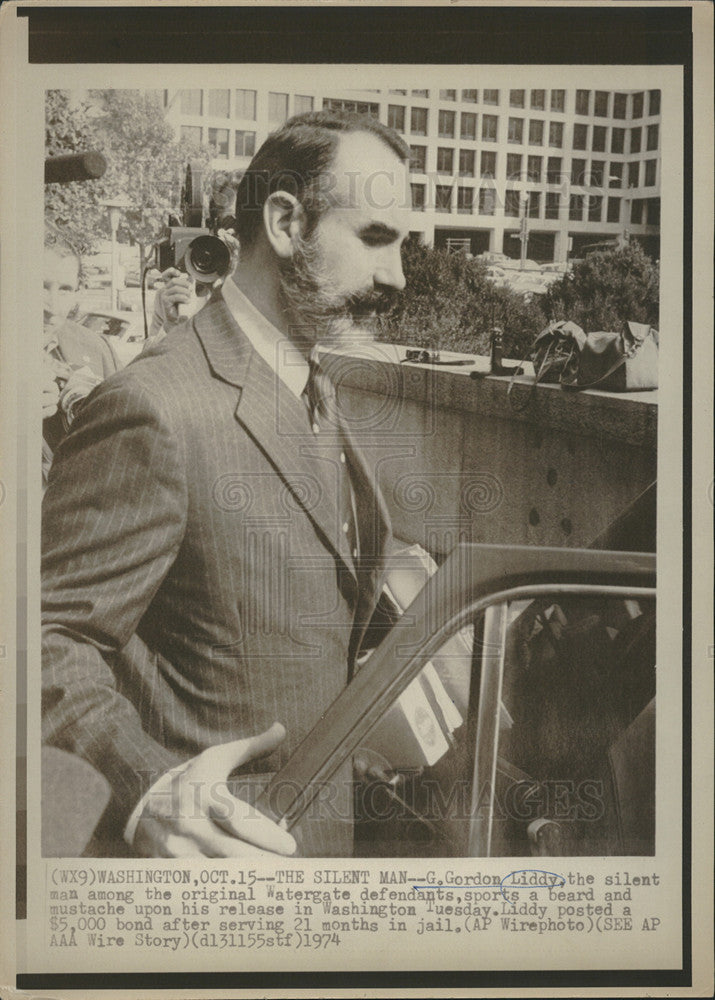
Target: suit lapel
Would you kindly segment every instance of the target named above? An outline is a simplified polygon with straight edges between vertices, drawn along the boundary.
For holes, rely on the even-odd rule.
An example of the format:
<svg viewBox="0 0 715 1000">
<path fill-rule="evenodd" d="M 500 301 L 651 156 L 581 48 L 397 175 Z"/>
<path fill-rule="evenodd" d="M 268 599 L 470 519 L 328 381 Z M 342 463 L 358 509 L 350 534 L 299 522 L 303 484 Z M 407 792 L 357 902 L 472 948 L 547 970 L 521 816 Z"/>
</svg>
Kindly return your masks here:
<svg viewBox="0 0 715 1000">
<path fill-rule="evenodd" d="M 241 390 L 234 416 L 257 443 L 289 490 L 297 506 L 303 509 L 329 547 L 339 556 L 352 577 L 357 583 L 357 575 L 344 533 L 341 529 L 336 472 L 339 467 L 339 450 L 334 441 L 316 438 L 310 430 L 305 405 L 285 385 L 252 346 L 248 338 L 235 321 L 220 294 L 214 293 L 211 300 L 194 318 L 194 326 L 213 374 Z"/>
<path fill-rule="evenodd" d="M 374 563 L 384 553 L 389 533 L 389 514 L 382 494 L 378 488 L 373 474 L 370 470 L 362 452 L 353 439 L 348 426 L 343 425 L 342 429 L 358 511 L 358 526 L 360 534 L 360 546 L 363 556 Z"/>
<path fill-rule="evenodd" d="M 361 451 L 355 443 L 346 427 L 342 427 L 355 494 L 360 535 L 361 558 L 358 570 L 359 598 L 355 618 L 356 628 L 352 634 L 348 661 L 352 668 L 356 660 L 364 634 L 374 612 L 382 590 L 385 567 L 385 556 L 390 546 L 391 534 L 389 516 L 384 499 L 367 464 Z"/>
</svg>

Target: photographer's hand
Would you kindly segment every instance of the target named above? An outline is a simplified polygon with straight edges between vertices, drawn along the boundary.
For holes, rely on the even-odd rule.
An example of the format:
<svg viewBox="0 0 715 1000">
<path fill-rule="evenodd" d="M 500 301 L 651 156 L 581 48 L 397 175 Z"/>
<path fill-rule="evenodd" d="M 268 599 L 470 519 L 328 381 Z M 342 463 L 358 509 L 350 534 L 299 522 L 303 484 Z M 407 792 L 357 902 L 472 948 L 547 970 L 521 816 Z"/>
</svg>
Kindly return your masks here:
<svg viewBox="0 0 715 1000">
<path fill-rule="evenodd" d="M 163 287 L 157 289 L 157 300 L 161 300 L 161 313 L 163 313 L 164 325 L 172 325 L 178 323 L 183 317 L 181 307 L 186 305 L 191 301 L 193 288 L 192 282 L 188 275 L 171 266 L 163 272 L 160 279 L 163 283 Z M 157 312 L 157 306 L 155 302 L 155 312 Z"/>
<path fill-rule="evenodd" d="M 133 846 L 140 855 L 147 857 L 238 857 L 268 852 L 285 855 L 295 854 L 296 846 L 293 837 L 250 804 L 232 795 L 227 787 L 227 778 L 232 771 L 248 761 L 272 752 L 285 738 L 285 729 L 277 722 L 271 728 L 256 736 L 213 746 L 189 761 L 183 767 L 164 776 L 147 792 L 133 839 Z"/>
</svg>

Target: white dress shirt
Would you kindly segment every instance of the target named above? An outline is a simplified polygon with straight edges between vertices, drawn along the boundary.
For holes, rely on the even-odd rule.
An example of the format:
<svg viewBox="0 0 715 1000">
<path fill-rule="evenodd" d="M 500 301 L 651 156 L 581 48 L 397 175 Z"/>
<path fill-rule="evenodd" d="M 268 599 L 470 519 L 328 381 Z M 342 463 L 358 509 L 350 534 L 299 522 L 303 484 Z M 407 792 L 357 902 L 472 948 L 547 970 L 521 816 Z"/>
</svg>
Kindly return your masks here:
<svg viewBox="0 0 715 1000">
<path fill-rule="evenodd" d="M 250 301 L 233 280 L 228 279 L 221 288 L 224 300 L 233 317 L 251 343 L 253 347 L 268 365 L 281 379 L 297 398 L 301 397 L 305 389 L 309 373 L 309 365 L 303 355 L 290 340 L 275 327 Z"/>
</svg>

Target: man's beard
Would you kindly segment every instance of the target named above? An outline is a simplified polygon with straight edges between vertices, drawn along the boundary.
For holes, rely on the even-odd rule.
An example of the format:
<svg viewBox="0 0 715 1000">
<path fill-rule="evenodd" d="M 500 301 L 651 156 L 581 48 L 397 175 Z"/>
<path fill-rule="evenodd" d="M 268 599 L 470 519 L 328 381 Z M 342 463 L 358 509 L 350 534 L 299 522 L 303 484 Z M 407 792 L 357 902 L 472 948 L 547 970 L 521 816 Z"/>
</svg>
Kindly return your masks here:
<svg viewBox="0 0 715 1000">
<path fill-rule="evenodd" d="M 287 315 L 294 337 L 311 345 L 318 342 L 328 345 L 341 346 L 373 340 L 396 302 L 398 293 L 390 288 L 378 289 L 372 288 L 348 295 L 331 290 L 331 280 L 328 268 L 315 236 L 307 239 L 299 239 L 291 259 L 280 262 L 280 292 L 283 308 Z"/>
</svg>

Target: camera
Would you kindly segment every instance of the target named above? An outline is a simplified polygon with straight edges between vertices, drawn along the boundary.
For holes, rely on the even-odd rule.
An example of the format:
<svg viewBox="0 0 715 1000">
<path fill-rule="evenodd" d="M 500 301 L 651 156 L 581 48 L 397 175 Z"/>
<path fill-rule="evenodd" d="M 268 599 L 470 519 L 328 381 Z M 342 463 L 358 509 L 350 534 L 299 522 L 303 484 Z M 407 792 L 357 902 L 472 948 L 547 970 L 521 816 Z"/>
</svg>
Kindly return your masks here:
<svg viewBox="0 0 715 1000">
<path fill-rule="evenodd" d="M 440 359 L 440 355 L 438 351 L 432 351 L 416 349 L 406 349 L 405 358 L 402 360 L 420 363 L 439 363 Z"/>
<path fill-rule="evenodd" d="M 204 225 L 203 208 L 203 165 L 195 161 L 188 164 L 181 196 L 182 225 L 175 216 L 169 216 L 169 223 L 156 247 L 155 259 L 157 268 L 162 272 L 171 266 L 184 271 L 198 283 L 211 284 L 229 273 L 231 261 L 230 251 L 224 242 Z M 211 217 L 216 216 L 212 206 Z"/>
<path fill-rule="evenodd" d="M 197 282 L 211 284 L 218 279 L 226 276 L 230 269 L 230 252 L 225 243 L 218 237 L 210 234 L 209 229 L 196 227 L 169 226 L 164 232 L 162 240 L 157 244 L 156 261 L 158 269 L 162 272 L 171 266 L 187 272 Z"/>
</svg>

